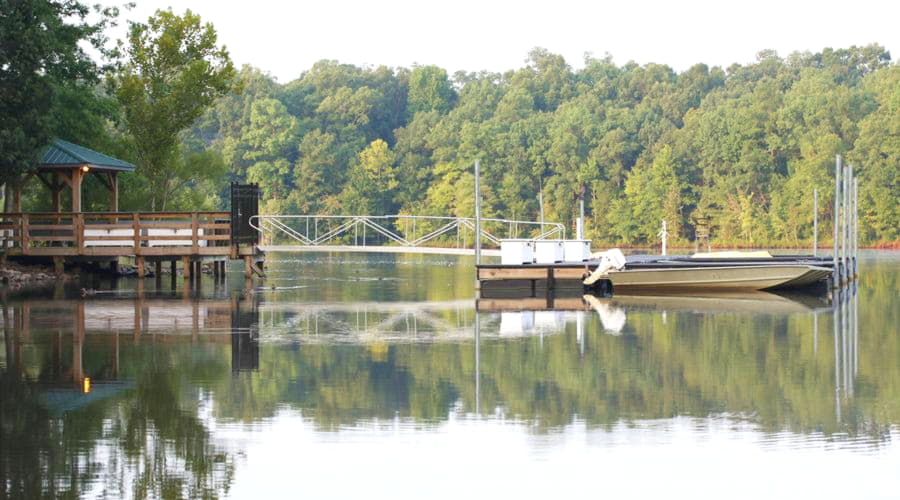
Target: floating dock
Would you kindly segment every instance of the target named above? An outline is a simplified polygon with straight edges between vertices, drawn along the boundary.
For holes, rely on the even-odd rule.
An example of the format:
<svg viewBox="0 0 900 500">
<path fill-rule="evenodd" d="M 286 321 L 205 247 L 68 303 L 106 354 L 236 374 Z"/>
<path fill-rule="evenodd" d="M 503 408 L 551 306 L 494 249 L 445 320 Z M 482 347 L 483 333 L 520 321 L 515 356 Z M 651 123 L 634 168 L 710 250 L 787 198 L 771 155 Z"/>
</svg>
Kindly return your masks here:
<svg viewBox="0 0 900 500">
<path fill-rule="evenodd" d="M 627 257 L 624 269 L 608 271 L 605 277 L 590 287 L 582 285 L 583 281 L 601 265 L 600 258 L 579 262 L 564 262 L 549 264 L 481 264 L 476 266 L 478 283 L 501 282 L 509 285 L 551 290 L 561 286 L 572 287 L 581 285 L 595 292 L 654 290 L 758 290 L 806 287 L 829 279 L 834 271 L 833 258 L 807 255 L 788 255 L 754 258 L 695 258 L 688 256 L 660 256 L 639 255 Z M 856 264 L 839 262 L 839 266 L 851 266 Z"/>
</svg>

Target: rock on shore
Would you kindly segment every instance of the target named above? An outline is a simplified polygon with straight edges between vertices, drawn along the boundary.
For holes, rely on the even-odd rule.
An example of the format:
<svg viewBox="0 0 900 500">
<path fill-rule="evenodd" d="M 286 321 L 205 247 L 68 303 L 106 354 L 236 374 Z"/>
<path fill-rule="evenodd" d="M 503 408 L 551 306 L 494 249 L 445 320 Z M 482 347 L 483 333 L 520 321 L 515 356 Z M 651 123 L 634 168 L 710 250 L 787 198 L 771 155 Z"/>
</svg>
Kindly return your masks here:
<svg viewBox="0 0 900 500">
<path fill-rule="evenodd" d="M 28 285 L 36 285 L 49 284 L 61 280 L 69 279 L 67 275 L 57 275 L 47 268 L 36 266 L 26 266 L 10 263 L 0 265 L 0 286 L 6 286 L 12 288 L 18 288 Z"/>
</svg>

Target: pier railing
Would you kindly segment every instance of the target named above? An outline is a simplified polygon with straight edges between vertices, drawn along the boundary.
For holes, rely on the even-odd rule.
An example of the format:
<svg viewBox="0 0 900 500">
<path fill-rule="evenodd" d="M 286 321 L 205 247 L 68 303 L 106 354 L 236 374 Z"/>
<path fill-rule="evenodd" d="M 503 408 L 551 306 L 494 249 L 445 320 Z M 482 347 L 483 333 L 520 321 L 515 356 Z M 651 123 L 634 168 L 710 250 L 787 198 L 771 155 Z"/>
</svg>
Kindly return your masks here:
<svg viewBox="0 0 900 500">
<path fill-rule="evenodd" d="M 371 216 L 367 215 L 350 216 L 337 215 L 258 215 L 250 218 L 250 225 L 261 233 L 269 245 L 286 244 L 314 247 L 339 244 L 355 246 L 390 245 L 405 247 L 438 247 L 461 248 L 471 247 L 474 242 L 475 223 L 474 218 L 437 216 L 397 215 Z M 489 218 L 482 218 L 481 223 L 482 243 L 491 246 L 498 246 L 502 238 L 557 239 L 565 238 L 565 228 L 561 223 L 523 221 Z"/>
<path fill-rule="evenodd" d="M 231 252 L 231 226 L 229 212 L 92 212 L 64 213 L 51 212 L 47 213 L 0 213 L 0 251 L 8 255 L 57 256 L 142 256 L 227 255 Z"/>
</svg>

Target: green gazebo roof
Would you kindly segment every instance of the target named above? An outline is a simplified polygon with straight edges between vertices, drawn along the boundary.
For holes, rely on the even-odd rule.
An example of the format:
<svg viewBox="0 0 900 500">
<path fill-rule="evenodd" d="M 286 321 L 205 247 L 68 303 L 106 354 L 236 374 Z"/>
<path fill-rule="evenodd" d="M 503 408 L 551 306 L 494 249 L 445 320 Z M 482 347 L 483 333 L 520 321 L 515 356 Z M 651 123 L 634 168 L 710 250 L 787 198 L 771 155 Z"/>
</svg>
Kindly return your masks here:
<svg viewBox="0 0 900 500">
<path fill-rule="evenodd" d="M 59 139 L 55 139 L 42 155 L 41 167 L 69 167 L 86 164 L 100 170 L 129 172 L 134 171 L 135 166 L 129 163 L 75 144 Z"/>
</svg>

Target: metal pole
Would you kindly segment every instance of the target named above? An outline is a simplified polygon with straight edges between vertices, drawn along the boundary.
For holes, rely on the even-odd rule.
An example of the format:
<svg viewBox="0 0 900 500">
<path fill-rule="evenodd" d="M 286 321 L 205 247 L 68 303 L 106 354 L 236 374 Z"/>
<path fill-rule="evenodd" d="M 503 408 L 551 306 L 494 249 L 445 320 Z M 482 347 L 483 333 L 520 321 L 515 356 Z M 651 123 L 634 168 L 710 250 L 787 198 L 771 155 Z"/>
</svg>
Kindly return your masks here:
<svg viewBox="0 0 900 500">
<path fill-rule="evenodd" d="M 481 207 L 480 184 L 480 160 L 476 159 L 474 168 L 475 174 L 475 244 L 475 257 L 476 265 L 481 265 Z"/>
<path fill-rule="evenodd" d="M 842 252 L 843 268 L 842 275 L 844 283 L 849 282 L 850 273 L 848 268 L 849 260 L 850 218 L 850 192 L 851 180 L 853 173 L 853 167 L 851 163 L 845 168 L 844 177 L 844 193 L 843 202 L 844 206 L 843 213 L 843 229 Z"/>
<path fill-rule="evenodd" d="M 853 269 L 853 275 L 855 278 L 858 274 L 858 264 L 859 242 L 858 230 L 859 226 L 858 215 L 858 179 L 854 177 L 853 194 Z"/>
<path fill-rule="evenodd" d="M 667 255 L 667 225 L 665 219 L 662 222 L 662 229 L 660 234 L 662 242 L 662 249 L 661 253 L 663 256 Z"/>
<path fill-rule="evenodd" d="M 840 174 L 841 170 L 841 156 L 836 154 L 835 175 L 834 208 L 833 217 L 833 286 L 837 288 L 840 282 L 838 258 L 839 213 Z"/>
<path fill-rule="evenodd" d="M 580 200 L 580 211 L 578 227 L 578 234 L 576 239 L 581 240 L 585 240 L 585 232 L 584 228 L 585 220 L 585 206 L 584 204 L 583 193 Z"/>
<path fill-rule="evenodd" d="M 817 190 L 818 189 L 814 188 L 813 211 L 813 228 L 814 232 L 813 237 L 813 257 L 817 256 L 818 219 L 818 197 Z"/>
<path fill-rule="evenodd" d="M 542 183 L 539 193 L 540 216 L 540 234 L 544 234 L 544 205 L 542 191 Z"/>
</svg>

